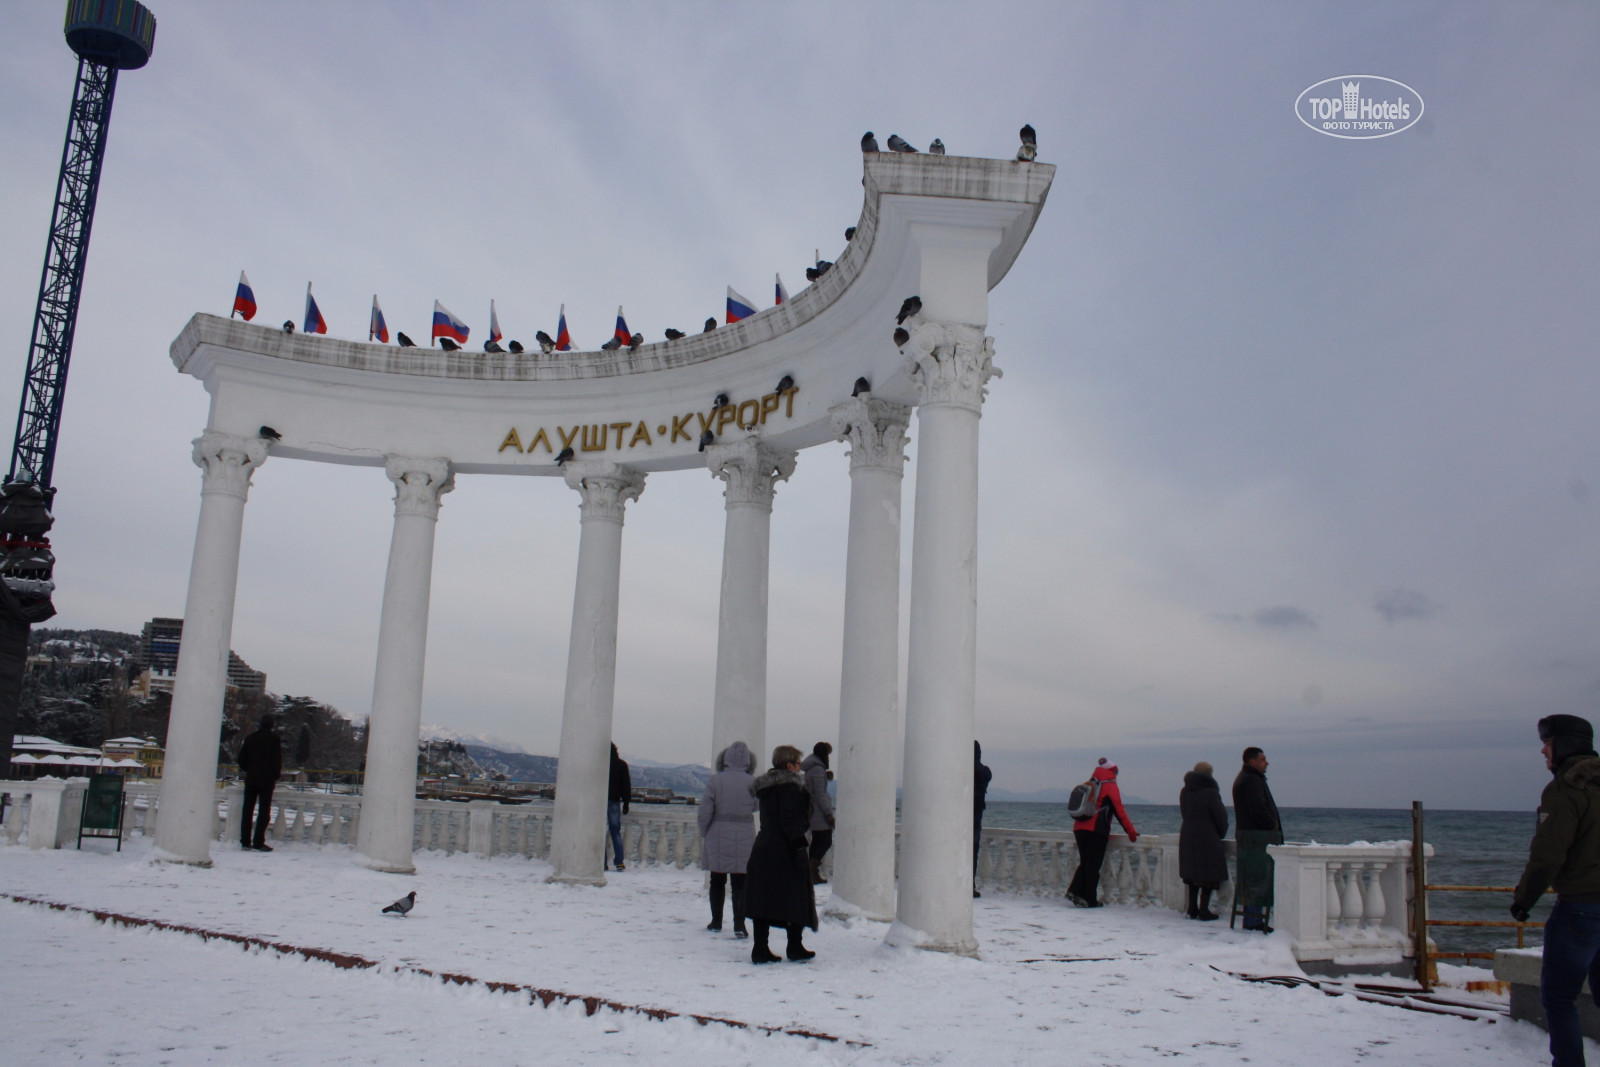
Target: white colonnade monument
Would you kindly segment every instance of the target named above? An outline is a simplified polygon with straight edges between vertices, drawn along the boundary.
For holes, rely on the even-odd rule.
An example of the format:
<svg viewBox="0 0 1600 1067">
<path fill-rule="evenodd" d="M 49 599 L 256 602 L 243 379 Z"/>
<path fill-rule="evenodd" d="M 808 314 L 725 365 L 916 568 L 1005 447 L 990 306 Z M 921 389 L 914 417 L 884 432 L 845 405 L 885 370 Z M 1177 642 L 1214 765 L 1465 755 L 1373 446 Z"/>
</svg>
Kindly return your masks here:
<svg viewBox="0 0 1600 1067">
<path fill-rule="evenodd" d="M 1055 173 L 1049 164 L 916 154 L 864 153 L 864 206 L 854 237 L 833 267 L 786 303 L 711 332 L 619 351 L 489 354 L 392 347 L 299 334 L 198 313 L 170 347 L 177 368 L 201 380 L 212 397 L 209 422 L 193 446 L 203 488 L 171 717 L 156 844 L 161 858 L 205 866 L 215 826 L 217 756 L 246 498 L 254 470 L 272 457 L 379 467 L 395 485 L 395 516 L 383 597 L 357 861 L 379 870 L 409 874 L 434 535 L 443 497 L 462 475 L 560 476 L 580 496 L 580 537 L 550 855 L 553 881 L 601 885 L 624 511 L 656 473 L 704 468 L 725 483 L 726 528 L 710 755 L 737 739 L 766 756 L 768 557 L 776 487 L 795 473 L 799 451 L 837 439 L 849 443 L 851 481 L 837 774 L 839 795 L 833 891 L 836 905 L 888 922 L 890 942 L 973 954 L 971 799 L 975 693 L 979 417 L 994 367 L 986 300 L 1024 247 Z M 907 440 L 917 447 L 899 893 L 894 879 L 901 487 Z M 911 295 L 922 301 L 897 344 L 896 315 Z"/>
</svg>

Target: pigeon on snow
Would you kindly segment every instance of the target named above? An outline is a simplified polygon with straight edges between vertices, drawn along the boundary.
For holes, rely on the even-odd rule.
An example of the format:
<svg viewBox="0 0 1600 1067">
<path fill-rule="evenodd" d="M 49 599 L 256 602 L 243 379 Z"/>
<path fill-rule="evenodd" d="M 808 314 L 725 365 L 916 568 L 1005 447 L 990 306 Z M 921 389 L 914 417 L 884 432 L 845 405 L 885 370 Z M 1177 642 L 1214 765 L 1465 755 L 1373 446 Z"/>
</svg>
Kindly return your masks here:
<svg viewBox="0 0 1600 1067">
<path fill-rule="evenodd" d="M 405 916 L 412 910 L 417 895 L 415 891 L 411 892 L 381 910 L 385 914 L 391 913 Z"/>
<path fill-rule="evenodd" d="M 893 337 L 893 341 L 897 347 L 903 347 L 910 341 L 910 333 L 902 327 L 897 327 L 894 332 Z"/>
<path fill-rule="evenodd" d="M 941 139 L 937 138 L 930 144 L 928 151 L 930 154 L 941 155 L 945 155 L 945 147 Z"/>
<path fill-rule="evenodd" d="M 888 140 L 888 146 L 892 152 L 910 154 L 919 151 L 896 134 L 891 134 Z"/>
<path fill-rule="evenodd" d="M 872 131 L 868 131 L 863 136 L 861 140 L 861 148 L 864 153 L 876 153 L 880 151 L 879 146 Z"/>
<path fill-rule="evenodd" d="M 400 347 L 416 347 L 416 343 L 411 339 L 402 331 L 397 333 L 397 339 Z"/>
</svg>

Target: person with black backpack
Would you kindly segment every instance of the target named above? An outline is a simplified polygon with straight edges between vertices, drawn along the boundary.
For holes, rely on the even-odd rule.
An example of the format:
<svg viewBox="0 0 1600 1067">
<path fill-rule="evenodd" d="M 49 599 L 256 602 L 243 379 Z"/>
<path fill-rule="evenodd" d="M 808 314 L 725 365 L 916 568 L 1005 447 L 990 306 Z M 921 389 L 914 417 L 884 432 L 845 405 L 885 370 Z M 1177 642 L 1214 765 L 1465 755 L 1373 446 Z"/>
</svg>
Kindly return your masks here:
<svg viewBox="0 0 1600 1067">
<path fill-rule="evenodd" d="M 1108 846 L 1113 815 L 1127 833 L 1130 843 L 1139 838 L 1123 805 L 1117 781 L 1118 767 L 1102 756 L 1089 780 L 1073 789 L 1069 803 L 1069 812 L 1074 818 L 1074 834 L 1080 861 L 1066 895 L 1075 906 L 1089 908 L 1102 906 L 1097 894 L 1100 874 Z"/>
</svg>

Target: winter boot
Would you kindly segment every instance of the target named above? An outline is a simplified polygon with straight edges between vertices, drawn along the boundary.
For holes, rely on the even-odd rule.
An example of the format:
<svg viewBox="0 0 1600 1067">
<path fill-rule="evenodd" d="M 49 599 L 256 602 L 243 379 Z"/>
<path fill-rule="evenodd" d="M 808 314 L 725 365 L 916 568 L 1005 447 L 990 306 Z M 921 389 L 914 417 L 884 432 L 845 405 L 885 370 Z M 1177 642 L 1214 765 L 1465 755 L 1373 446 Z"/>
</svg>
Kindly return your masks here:
<svg viewBox="0 0 1600 1067">
<path fill-rule="evenodd" d="M 722 919 L 724 907 L 726 888 L 726 881 L 714 873 L 711 878 L 710 891 L 710 903 L 712 919 L 706 928 L 708 931 L 719 932 L 723 929 Z"/>
<path fill-rule="evenodd" d="M 1186 883 L 1187 889 L 1187 906 L 1186 913 L 1188 918 L 1197 920 L 1200 916 L 1199 896 L 1200 892 L 1199 887 L 1193 883 Z"/>
<path fill-rule="evenodd" d="M 809 961 L 815 957 L 816 953 L 806 948 L 802 943 L 803 925 L 795 924 L 787 927 L 788 939 L 786 953 L 787 957 L 790 961 L 801 962 Z"/>
<path fill-rule="evenodd" d="M 1221 917 L 1215 912 L 1210 910 L 1209 905 L 1213 891 L 1209 888 L 1201 888 L 1199 892 L 1199 899 L 1197 912 L 1191 913 L 1193 917 L 1201 921 L 1216 921 Z"/>
<path fill-rule="evenodd" d="M 779 957 L 771 951 L 768 943 L 770 927 L 767 922 L 755 921 L 754 926 L 754 936 L 751 956 L 753 964 L 764 964 L 781 961 Z"/>
</svg>

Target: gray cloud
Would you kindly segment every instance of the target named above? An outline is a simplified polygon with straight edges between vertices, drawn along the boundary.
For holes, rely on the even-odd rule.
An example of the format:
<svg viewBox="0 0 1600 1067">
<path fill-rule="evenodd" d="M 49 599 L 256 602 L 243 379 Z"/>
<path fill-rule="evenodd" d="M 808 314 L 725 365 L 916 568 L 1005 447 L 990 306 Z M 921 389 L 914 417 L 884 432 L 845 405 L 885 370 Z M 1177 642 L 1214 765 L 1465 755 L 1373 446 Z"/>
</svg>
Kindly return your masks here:
<svg viewBox="0 0 1600 1067">
<path fill-rule="evenodd" d="M 1306 629 L 1315 629 L 1318 623 L 1310 614 L 1300 608 L 1289 605 L 1279 605 L 1259 609 L 1250 615 L 1250 620 L 1258 626 L 1269 629 L 1285 630 Z"/>
<path fill-rule="evenodd" d="M 1403 588 L 1393 588 L 1376 593 L 1373 603 L 1374 610 L 1388 622 L 1425 619 L 1430 618 L 1437 614 L 1439 606 L 1423 593 Z"/>
</svg>

